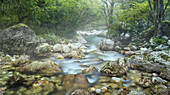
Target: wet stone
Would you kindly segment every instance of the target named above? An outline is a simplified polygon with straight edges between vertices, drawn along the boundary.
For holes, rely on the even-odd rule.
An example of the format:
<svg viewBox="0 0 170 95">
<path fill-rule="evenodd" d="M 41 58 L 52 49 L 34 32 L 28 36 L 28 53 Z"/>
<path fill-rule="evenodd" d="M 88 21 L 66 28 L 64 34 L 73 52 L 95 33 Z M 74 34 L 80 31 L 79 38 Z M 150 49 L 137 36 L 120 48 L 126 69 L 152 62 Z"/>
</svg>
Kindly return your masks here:
<svg viewBox="0 0 170 95">
<path fill-rule="evenodd" d="M 87 90 L 83 89 L 77 89 L 70 95 L 91 95 Z"/>
</svg>

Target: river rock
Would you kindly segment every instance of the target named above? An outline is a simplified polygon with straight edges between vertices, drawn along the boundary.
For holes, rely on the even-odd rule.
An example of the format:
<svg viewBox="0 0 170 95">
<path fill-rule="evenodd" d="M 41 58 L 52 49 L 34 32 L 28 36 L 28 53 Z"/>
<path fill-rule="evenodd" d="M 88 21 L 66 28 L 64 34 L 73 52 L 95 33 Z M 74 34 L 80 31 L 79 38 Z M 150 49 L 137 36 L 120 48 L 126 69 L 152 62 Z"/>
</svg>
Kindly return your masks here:
<svg viewBox="0 0 170 95">
<path fill-rule="evenodd" d="M 22 73 L 31 74 L 40 74 L 48 76 L 53 75 L 59 73 L 63 72 L 62 71 L 59 67 L 59 66 L 54 63 L 54 62 L 47 60 L 43 61 L 33 61 L 33 62 L 29 64 L 25 64 L 20 70 Z"/>
<path fill-rule="evenodd" d="M 11 86 L 18 85 L 22 85 L 25 80 L 22 76 L 20 72 L 12 72 L 8 74 L 8 78 L 9 77 L 7 81 L 8 81 L 8 85 Z"/>
<path fill-rule="evenodd" d="M 64 59 L 64 58 L 61 54 L 57 53 L 54 53 L 53 56 L 57 59 Z"/>
<path fill-rule="evenodd" d="M 21 23 L 16 25 L 15 25 L 3 30 L 0 34 L 0 39 L 1 37 L 0 42 L 0 50 L 4 51 L 11 54 L 26 53 L 33 53 L 35 48 L 38 46 L 39 41 L 33 30 L 32 30 L 26 25 Z"/>
<path fill-rule="evenodd" d="M 97 72 L 98 70 L 98 68 L 91 66 L 87 68 L 82 71 L 83 74 L 92 74 L 93 72 Z"/>
<path fill-rule="evenodd" d="M 78 58 L 78 52 L 76 51 L 71 51 L 71 52 L 64 55 L 65 58 Z"/>
<path fill-rule="evenodd" d="M 121 47 L 117 46 L 115 48 L 116 51 L 120 51 L 121 49 Z"/>
<path fill-rule="evenodd" d="M 5 91 L 3 88 L 0 88 L 0 95 L 2 95 L 6 92 Z"/>
<path fill-rule="evenodd" d="M 170 40 L 168 40 L 167 44 L 170 46 Z"/>
<path fill-rule="evenodd" d="M 170 69 L 168 68 L 164 69 L 161 73 L 160 76 L 165 79 L 170 80 Z"/>
<path fill-rule="evenodd" d="M 65 53 L 69 53 L 71 51 L 68 45 L 62 45 L 62 51 Z"/>
<path fill-rule="evenodd" d="M 125 74 L 126 74 L 127 69 L 124 69 L 127 67 L 123 67 L 118 64 L 110 62 L 110 63 L 107 64 L 100 70 L 101 72 L 111 76 L 121 77 L 122 76 Z"/>
<path fill-rule="evenodd" d="M 128 56 L 133 55 L 137 52 L 133 51 L 125 51 L 124 54 Z"/>
<path fill-rule="evenodd" d="M 159 77 L 152 77 L 152 83 L 157 84 L 166 84 L 167 82 L 167 81 Z"/>
<path fill-rule="evenodd" d="M 55 86 L 54 83 L 47 81 L 39 80 L 35 82 L 31 88 L 32 94 L 36 95 L 39 94 L 44 95 L 44 94 L 48 95 L 49 94 L 55 90 Z"/>
<path fill-rule="evenodd" d="M 168 50 L 169 48 L 169 46 L 161 44 L 162 45 L 158 45 L 158 46 L 153 49 L 155 50 Z"/>
<path fill-rule="evenodd" d="M 142 77 L 144 78 L 140 78 L 136 79 L 137 84 L 138 84 L 144 87 L 151 87 L 152 85 L 152 79 L 149 77 Z"/>
<path fill-rule="evenodd" d="M 4 56 L 6 57 L 1 57 L 1 61 L 4 62 L 11 62 L 13 60 L 11 56 L 9 55 Z"/>
<path fill-rule="evenodd" d="M 56 52 L 62 52 L 62 46 L 59 44 L 55 44 L 53 47 L 53 51 Z"/>
<path fill-rule="evenodd" d="M 14 55 L 15 61 L 10 63 L 12 66 L 17 67 L 18 67 L 26 63 L 29 63 L 30 61 L 30 56 L 28 55 L 19 55 L 21 56 Z"/>
<path fill-rule="evenodd" d="M 124 50 L 127 51 L 131 51 L 131 48 L 129 47 L 124 47 Z"/>
<path fill-rule="evenodd" d="M 68 46 L 73 50 L 77 50 L 82 48 L 80 48 L 82 45 L 82 43 L 71 43 L 73 44 L 68 44 Z"/>
<path fill-rule="evenodd" d="M 98 94 L 101 94 L 102 90 L 101 92 L 101 89 L 96 89 L 96 91 L 94 91 Z"/>
<path fill-rule="evenodd" d="M 130 91 L 129 94 L 126 95 L 146 95 L 145 92 L 141 91 L 142 92 L 136 91 L 132 90 L 134 91 Z"/>
<path fill-rule="evenodd" d="M 34 51 L 37 56 L 46 56 L 51 55 L 52 51 L 52 50 L 51 46 L 47 43 L 44 43 L 35 48 L 35 51 Z"/>
<path fill-rule="evenodd" d="M 160 84 L 158 85 L 156 85 L 152 87 L 153 91 L 157 94 L 155 95 L 169 95 L 169 88 L 168 90 L 167 86 Z"/>
<path fill-rule="evenodd" d="M 77 75 L 72 74 L 70 75 L 68 75 L 64 76 L 64 79 L 62 83 L 63 87 L 65 87 L 66 91 L 67 90 L 71 88 L 87 88 L 89 85 L 89 83 L 87 79 L 84 75 L 80 74 L 75 74 Z"/>
<path fill-rule="evenodd" d="M 114 50 L 114 41 L 113 41 L 110 39 L 106 39 L 102 40 L 102 42 L 99 47 L 101 49 L 99 50 L 110 51 Z"/>
<path fill-rule="evenodd" d="M 123 84 L 123 82 L 121 78 L 114 77 L 113 76 L 111 81 L 113 81 L 115 83 L 119 84 Z"/>
<path fill-rule="evenodd" d="M 89 93 L 90 92 L 84 89 L 77 89 L 70 95 L 92 95 Z"/>
</svg>

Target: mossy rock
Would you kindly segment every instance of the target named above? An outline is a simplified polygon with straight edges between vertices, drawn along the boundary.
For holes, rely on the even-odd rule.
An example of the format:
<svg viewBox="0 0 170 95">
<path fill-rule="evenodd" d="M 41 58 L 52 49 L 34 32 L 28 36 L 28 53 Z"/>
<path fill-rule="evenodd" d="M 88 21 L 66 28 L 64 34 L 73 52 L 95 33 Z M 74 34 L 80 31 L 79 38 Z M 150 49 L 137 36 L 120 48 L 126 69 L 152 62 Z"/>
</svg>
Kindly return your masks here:
<svg viewBox="0 0 170 95">
<path fill-rule="evenodd" d="M 33 52 L 35 48 L 39 43 L 39 41 L 33 30 L 28 27 L 27 25 L 21 23 L 16 25 L 15 25 L 3 30 L 4 31 L 0 32 L 0 45 L 1 43 L 0 48 L 0 50 L 8 53 L 9 54 L 16 54 L 20 53 L 18 54 L 29 53 L 33 53 Z"/>
</svg>

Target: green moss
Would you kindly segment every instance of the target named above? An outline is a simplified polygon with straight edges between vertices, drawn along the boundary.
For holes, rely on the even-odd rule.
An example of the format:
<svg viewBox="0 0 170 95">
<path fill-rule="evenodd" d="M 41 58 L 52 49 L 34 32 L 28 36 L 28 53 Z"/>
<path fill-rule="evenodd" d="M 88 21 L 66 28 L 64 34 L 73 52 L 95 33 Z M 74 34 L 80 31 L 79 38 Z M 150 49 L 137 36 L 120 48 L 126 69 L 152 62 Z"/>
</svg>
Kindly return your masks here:
<svg viewBox="0 0 170 95">
<path fill-rule="evenodd" d="M 28 26 L 22 23 L 17 24 L 20 26 L 28 27 Z"/>
</svg>

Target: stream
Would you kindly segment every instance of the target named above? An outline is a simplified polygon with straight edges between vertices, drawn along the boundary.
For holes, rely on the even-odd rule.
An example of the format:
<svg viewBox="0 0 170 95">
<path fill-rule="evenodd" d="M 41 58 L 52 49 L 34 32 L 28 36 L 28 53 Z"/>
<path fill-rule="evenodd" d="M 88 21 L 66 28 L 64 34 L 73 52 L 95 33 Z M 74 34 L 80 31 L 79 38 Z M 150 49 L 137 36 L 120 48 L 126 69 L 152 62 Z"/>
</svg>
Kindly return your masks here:
<svg viewBox="0 0 170 95">
<path fill-rule="evenodd" d="M 107 80 L 111 79 L 111 77 L 109 76 L 103 75 L 105 74 L 100 73 L 101 68 L 108 62 L 113 61 L 115 61 L 121 57 L 123 57 L 126 55 L 123 55 L 117 52 L 113 51 L 102 51 L 98 49 L 99 43 L 101 43 L 101 40 L 105 38 L 104 37 L 94 36 L 83 36 L 88 43 L 89 45 L 87 51 L 89 53 L 86 53 L 85 59 L 66 59 L 62 60 L 56 59 L 54 58 L 55 63 L 59 65 L 63 71 L 65 75 L 71 74 L 75 74 L 82 73 L 83 70 L 88 67 L 93 66 L 98 68 L 98 72 L 94 72 L 91 74 L 85 74 L 85 75 L 89 82 L 91 87 L 102 87 L 103 84 L 110 85 L 115 85 L 113 84 L 108 82 L 104 83 L 102 82 L 100 82 L 104 80 L 104 82 Z M 135 84 L 135 80 L 134 79 L 138 78 L 140 73 L 136 70 L 132 70 L 128 71 L 126 76 L 125 77 L 130 80 L 123 80 L 122 78 L 123 86 L 123 87 L 127 87 L 128 89 L 131 85 Z M 141 90 L 142 88 L 138 86 L 134 87 L 136 88 L 132 87 L 130 88 L 132 89 L 139 89 Z M 116 91 L 113 91 L 112 95 L 117 95 L 118 93 L 118 91 L 114 90 Z M 66 93 L 62 92 L 62 93 L 63 94 L 70 95 L 71 91 L 69 91 Z M 120 87 L 122 86 L 117 85 Z M 60 94 L 61 94 L 61 93 L 57 93 Z M 72 89 L 71 87 L 70 89 Z"/>
<path fill-rule="evenodd" d="M 123 56 L 125 55 L 118 54 L 120 53 L 114 51 L 110 51 L 104 52 L 99 50 L 98 47 L 99 43 L 101 43 L 101 40 L 105 38 L 104 37 L 92 36 L 84 36 L 85 40 L 87 41 L 89 45 L 88 49 L 85 50 L 88 52 L 85 57 L 87 59 L 68 59 L 62 60 L 56 59 L 54 58 L 55 63 L 60 66 L 61 66 L 61 68 L 65 74 L 77 74 L 83 72 L 81 71 L 90 66 L 92 66 L 97 67 L 99 71 L 102 67 L 103 67 L 105 63 L 103 62 L 110 61 L 114 61 Z M 98 77 L 92 77 L 94 78 L 87 77 L 88 81 L 91 83 L 97 82 L 95 81 L 98 80 Z"/>
</svg>

